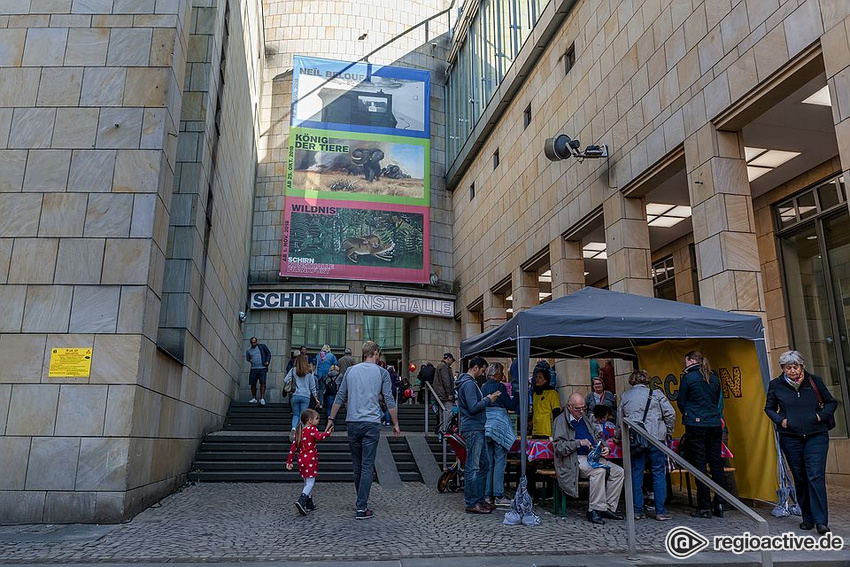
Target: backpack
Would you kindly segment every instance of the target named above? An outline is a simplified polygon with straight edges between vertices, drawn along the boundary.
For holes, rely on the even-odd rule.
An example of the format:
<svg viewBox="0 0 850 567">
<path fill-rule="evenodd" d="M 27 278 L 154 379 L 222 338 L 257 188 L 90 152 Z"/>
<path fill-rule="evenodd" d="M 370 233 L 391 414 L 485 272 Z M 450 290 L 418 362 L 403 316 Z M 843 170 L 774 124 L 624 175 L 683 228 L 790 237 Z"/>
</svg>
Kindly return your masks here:
<svg viewBox="0 0 850 567">
<path fill-rule="evenodd" d="M 329 374 L 325 378 L 325 396 L 336 396 L 338 389 L 336 381 L 337 376 L 333 376 Z"/>
</svg>

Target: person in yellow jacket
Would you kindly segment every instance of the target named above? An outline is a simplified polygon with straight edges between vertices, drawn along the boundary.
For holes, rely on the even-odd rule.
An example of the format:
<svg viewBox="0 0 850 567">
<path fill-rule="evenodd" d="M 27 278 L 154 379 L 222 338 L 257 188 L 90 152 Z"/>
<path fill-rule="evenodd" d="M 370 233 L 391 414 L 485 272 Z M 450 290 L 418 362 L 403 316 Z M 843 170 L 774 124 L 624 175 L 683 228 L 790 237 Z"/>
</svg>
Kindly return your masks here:
<svg viewBox="0 0 850 567">
<path fill-rule="evenodd" d="M 560 398 L 557 392 L 550 384 L 550 375 L 547 369 L 538 367 L 535 372 L 535 376 L 534 389 L 532 399 L 532 431 L 531 433 L 533 437 L 552 437 L 552 430 L 553 410 L 560 409 Z"/>
</svg>

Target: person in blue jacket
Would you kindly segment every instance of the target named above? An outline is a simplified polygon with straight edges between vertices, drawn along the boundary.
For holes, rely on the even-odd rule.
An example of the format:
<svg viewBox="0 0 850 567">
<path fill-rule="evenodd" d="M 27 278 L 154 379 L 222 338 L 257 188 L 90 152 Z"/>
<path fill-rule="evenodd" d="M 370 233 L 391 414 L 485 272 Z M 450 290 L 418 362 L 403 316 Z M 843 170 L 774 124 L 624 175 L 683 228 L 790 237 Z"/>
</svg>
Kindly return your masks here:
<svg viewBox="0 0 850 567">
<path fill-rule="evenodd" d="M 482 357 L 476 356 L 469 361 L 468 371 L 460 375 L 456 382 L 460 431 L 466 443 L 467 454 L 464 471 L 465 479 L 464 491 L 466 512 L 472 514 L 489 514 L 496 508 L 484 499 L 485 482 L 488 469 L 488 463 L 485 448 L 486 408 L 492 405 L 500 396 L 500 392 L 493 392 L 488 396 L 484 396 L 476 381 L 486 371 L 488 364 Z"/>
<path fill-rule="evenodd" d="M 488 461 L 488 471 L 485 484 L 485 499 L 496 506 L 506 507 L 510 506 L 510 500 L 504 497 L 504 477 L 507 455 L 517 436 L 507 411 L 517 411 L 519 406 L 519 396 L 511 398 L 504 383 L 506 378 L 503 365 L 497 362 L 488 366 L 486 373 L 487 380 L 481 388 L 484 397 L 496 392 L 500 395 L 492 404 L 486 408 L 486 421 L 485 428 L 486 450 Z"/>
<path fill-rule="evenodd" d="M 707 463 L 711 473 L 712 480 L 724 489 L 728 491 L 721 451 L 723 428 L 721 421 L 723 409 L 722 389 L 718 375 L 712 371 L 708 359 L 697 351 L 691 351 L 684 358 L 684 372 L 678 394 L 677 402 L 685 429 L 685 458 L 699 470 L 704 471 Z M 697 480 L 697 508 L 690 516 L 700 518 L 723 517 L 723 501 L 716 494 L 713 507 L 709 487 Z"/>
</svg>

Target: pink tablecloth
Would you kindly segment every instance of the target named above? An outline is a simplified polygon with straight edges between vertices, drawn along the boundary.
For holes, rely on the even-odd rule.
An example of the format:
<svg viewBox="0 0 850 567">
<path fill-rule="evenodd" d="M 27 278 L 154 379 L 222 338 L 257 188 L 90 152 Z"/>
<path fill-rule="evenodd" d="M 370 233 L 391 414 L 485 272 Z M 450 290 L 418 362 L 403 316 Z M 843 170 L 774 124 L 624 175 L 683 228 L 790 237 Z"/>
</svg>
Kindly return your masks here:
<svg viewBox="0 0 850 567">
<path fill-rule="evenodd" d="M 724 443 L 721 443 L 721 456 L 724 458 L 734 458 L 734 456 L 729 449 Z M 674 452 L 679 453 L 679 448 L 680 438 L 672 438 L 670 445 L 670 447 Z"/>
<path fill-rule="evenodd" d="M 528 461 L 546 460 L 550 460 L 554 459 L 553 441 L 546 439 L 528 439 L 526 445 L 526 453 Z M 616 459 L 622 458 L 622 447 L 612 439 L 608 439 L 608 443 L 611 451 L 607 458 Z M 518 452 L 520 447 L 520 442 L 518 439 L 511 448 L 511 452 Z"/>
</svg>

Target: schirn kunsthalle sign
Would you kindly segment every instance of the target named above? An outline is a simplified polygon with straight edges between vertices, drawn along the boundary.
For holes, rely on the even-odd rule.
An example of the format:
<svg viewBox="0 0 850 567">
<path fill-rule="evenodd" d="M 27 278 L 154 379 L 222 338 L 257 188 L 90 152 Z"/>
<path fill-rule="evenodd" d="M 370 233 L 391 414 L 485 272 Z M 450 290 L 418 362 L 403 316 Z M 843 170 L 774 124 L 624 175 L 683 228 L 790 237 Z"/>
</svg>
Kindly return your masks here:
<svg viewBox="0 0 850 567">
<path fill-rule="evenodd" d="M 446 317 L 454 317 L 454 305 L 452 301 L 416 297 L 322 292 L 252 292 L 250 307 L 255 310 L 270 309 L 305 310 L 360 311 L 370 311 L 400 313 Z"/>
</svg>

